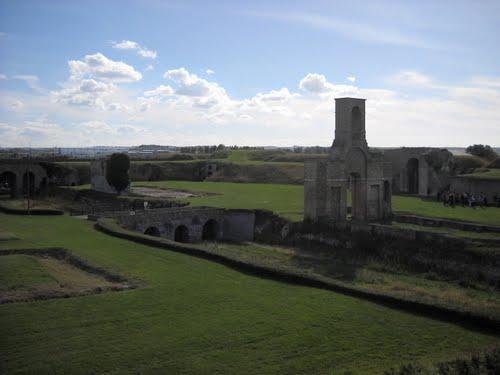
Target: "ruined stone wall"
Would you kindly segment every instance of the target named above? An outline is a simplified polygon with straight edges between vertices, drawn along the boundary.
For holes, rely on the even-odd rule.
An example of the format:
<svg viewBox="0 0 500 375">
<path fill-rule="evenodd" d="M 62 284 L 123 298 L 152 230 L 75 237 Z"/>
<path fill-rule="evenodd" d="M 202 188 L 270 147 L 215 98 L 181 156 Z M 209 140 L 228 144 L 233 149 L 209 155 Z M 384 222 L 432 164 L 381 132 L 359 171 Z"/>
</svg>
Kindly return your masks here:
<svg viewBox="0 0 500 375">
<path fill-rule="evenodd" d="M 450 190 L 460 193 L 465 192 L 473 193 L 474 195 L 483 194 L 487 196 L 489 204 L 494 202 L 494 197 L 496 196 L 500 198 L 500 180 L 495 179 L 481 178 L 469 177 L 457 176 L 451 178 L 451 183 Z"/>
<path fill-rule="evenodd" d="M 33 180 L 32 182 L 36 193 L 49 183 L 49 179 L 46 170 L 39 163 L 35 163 L 24 161 L 9 161 L 7 162 L 0 162 L 0 175 L 10 173 L 15 174 L 15 185 L 12 192 L 14 196 L 20 196 L 23 192 L 23 177 L 29 173 Z"/>
<path fill-rule="evenodd" d="M 116 218 L 123 227 L 143 233 L 149 228 L 153 227 L 158 229 L 160 236 L 173 240 L 175 239 L 175 230 L 182 225 L 188 229 L 189 237 L 189 242 L 198 242 L 202 240 L 202 234 L 204 225 L 210 220 L 214 220 L 217 224 L 217 239 L 240 241 L 250 241 L 254 239 L 255 213 L 251 210 L 232 210 L 219 208 L 201 207 L 185 207 L 181 208 L 172 208 L 117 212 L 110 212 L 101 214 L 102 217 L 109 217 Z"/>
<path fill-rule="evenodd" d="M 106 178 L 106 159 L 99 159 L 91 163 L 91 185 L 93 190 L 105 193 L 114 194 L 118 194 L 118 191 L 112 186 L 108 182 Z M 130 192 L 130 184 L 127 188 L 122 191 L 122 194 Z"/>
</svg>

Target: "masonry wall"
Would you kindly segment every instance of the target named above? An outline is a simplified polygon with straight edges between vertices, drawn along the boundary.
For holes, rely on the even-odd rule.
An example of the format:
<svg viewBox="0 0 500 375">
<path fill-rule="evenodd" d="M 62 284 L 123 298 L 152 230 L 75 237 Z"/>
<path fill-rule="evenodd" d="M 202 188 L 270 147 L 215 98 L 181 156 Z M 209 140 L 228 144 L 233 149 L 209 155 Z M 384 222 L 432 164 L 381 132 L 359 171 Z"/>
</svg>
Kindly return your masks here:
<svg viewBox="0 0 500 375">
<path fill-rule="evenodd" d="M 232 210 L 219 208 L 203 207 L 185 207 L 181 208 L 169 208 L 134 211 L 111 212 L 102 214 L 103 217 L 109 217 L 116 218 L 123 227 L 143 233 L 150 227 L 154 227 L 159 230 L 160 236 L 173 240 L 176 228 L 182 225 L 187 227 L 189 232 L 189 242 L 198 242 L 202 240 L 203 226 L 210 220 L 214 220 L 217 224 L 217 239 L 239 241 L 251 241 L 254 239 L 255 217 L 254 211 L 250 210 Z"/>
<path fill-rule="evenodd" d="M 469 192 L 477 195 L 482 193 L 487 196 L 489 203 L 494 203 L 494 197 L 496 196 L 500 198 L 500 180 L 491 179 L 485 178 L 477 178 L 456 176 L 451 178 L 451 184 L 450 188 L 451 190 L 459 193 L 464 192 Z"/>
</svg>

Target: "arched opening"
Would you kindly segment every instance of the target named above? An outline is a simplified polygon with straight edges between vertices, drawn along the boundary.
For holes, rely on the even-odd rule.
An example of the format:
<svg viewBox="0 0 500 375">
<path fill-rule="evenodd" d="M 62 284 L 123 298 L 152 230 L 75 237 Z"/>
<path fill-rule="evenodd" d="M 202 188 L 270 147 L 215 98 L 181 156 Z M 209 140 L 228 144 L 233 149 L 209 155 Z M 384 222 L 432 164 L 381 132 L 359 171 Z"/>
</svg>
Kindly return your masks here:
<svg viewBox="0 0 500 375">
<path fill-rule="evenodd" d="M 23 174 L 22 186 L 23 194 L 32 196 L 35 192 L 35 175 L 31 172 L 27 172 Z"/>
<path fill-rule="evenodd" d="M 353 220 L 365 220 L 365 211 L 366 203 L 363 194 L 361 183 L 361 176 L 357 173 L 351 173 L 349 176 L 349 187 L 351 198 L 351 216 Z"/>
<path fill-rule="evenodd" d="M 362 139 L 363 128 L 362 115 L 360 110 L 357 106 L 352 109 L 351 116 L 351 128 L 352 140 L 358 140 Z"/>
<path fill-rule="evenodd" d="M 385 180 L 384 182 L 383 189 L 383 198 L 385 203 L 389 203 L 391 199 L 391 192 L 390 185 L 389 181 Z"/>
<path fill-rule="evenodd" d="M 218 227 L 218 225 L 216 221 L 212 219 L 210 219 L 204 224 L 202 232 L 202 239 L 204 240 L 213 241 L 217 239 Z"/>
<path fill-rule="evenodd" d="M 186 243 L 189 242 L 189 232 L 188 228 L 184 225 L 179 225 L 175 230 L 174 236 L 174 240 L 177 242 L 182 242 Z"/>
<path fill-rule="evenodd" d="M 158 228 L 153 226 L 149 227 L 144 231 L 144 234 L 151 236 L 158 237 L 160 237 L 160 232 Z"/>
<path fill-rule="evenodd" d="M 10 194 L 11 197 L 15 197 L 17 192 L 17 181 L 16 174 L 12 172 L 8 171 L 1 174 L 0 175 L 0 193 L 4 194 Z"/>
<path fill-rule="evenodd" d="M 417 194 L 419 191 L 419 163 L 418 159 L 414 158 L 412 158 L 408 160 L 407 165 L 407 192 L 411 194 Z"/>
</svg>

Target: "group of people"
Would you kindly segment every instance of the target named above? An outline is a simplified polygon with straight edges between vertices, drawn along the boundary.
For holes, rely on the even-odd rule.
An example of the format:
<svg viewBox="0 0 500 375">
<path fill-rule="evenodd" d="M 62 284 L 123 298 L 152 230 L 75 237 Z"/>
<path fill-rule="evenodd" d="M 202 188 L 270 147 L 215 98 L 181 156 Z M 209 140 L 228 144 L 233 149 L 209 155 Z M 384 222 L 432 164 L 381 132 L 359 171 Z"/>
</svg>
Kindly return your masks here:
<svg viewBox="0 0 500 375">
<path fill-rule="evenodd" d="M 438 201 L 442 202 L 444 206 L 455 207 L 456 205 L 460 205 L 463 207 L 469 207 L 474 208 L 479 207 L 484 208 L 488 206 L 488 199 L 486 195 L 482 193 L 474 194 L 469 192 L 465 192 L 459 193 L 452 191 L 444 191 L 438 195 Z"/>
</svg>

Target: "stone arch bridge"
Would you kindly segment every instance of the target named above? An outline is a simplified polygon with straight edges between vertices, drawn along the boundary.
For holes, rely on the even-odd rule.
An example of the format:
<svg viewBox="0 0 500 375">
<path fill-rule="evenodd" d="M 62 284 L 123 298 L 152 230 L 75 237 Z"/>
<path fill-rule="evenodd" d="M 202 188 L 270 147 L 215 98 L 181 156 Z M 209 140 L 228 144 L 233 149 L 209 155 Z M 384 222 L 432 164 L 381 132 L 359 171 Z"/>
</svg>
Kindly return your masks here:
<svg viewBox="0 0 500 375">
<path fill-rule="evenodd" d="M 254 239 L 255 213 L 251 210 L 241 210 L 205 207 L 180 207 L 134 211 L 125 211 L 104 213 L 99 216 L 115 218 L 122 227 L 149 235 L 161 237 L 180 242 L 199 242 L 205 240 L 223 240 L 250 241 Z"/>
</svg>

